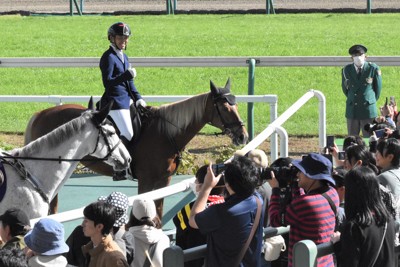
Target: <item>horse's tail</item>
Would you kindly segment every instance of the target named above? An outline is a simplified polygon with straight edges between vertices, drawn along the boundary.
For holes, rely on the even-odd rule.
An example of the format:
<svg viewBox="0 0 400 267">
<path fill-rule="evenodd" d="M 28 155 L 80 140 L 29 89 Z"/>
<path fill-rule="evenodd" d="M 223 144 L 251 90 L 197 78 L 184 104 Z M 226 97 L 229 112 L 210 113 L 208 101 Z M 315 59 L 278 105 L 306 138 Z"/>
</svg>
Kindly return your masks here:
<svg viewBox="0 0 400 267">
<path fill-rule="evenodd" d="M 31 118 L 29 121 L 27 126 L 25 130 L 24 137 L 24 145 L 26 145 L 33 141 L 32 134 L 32 126 L 34 122 L 37 117 L 38 113 L 35 113 Z"/>
</svg>

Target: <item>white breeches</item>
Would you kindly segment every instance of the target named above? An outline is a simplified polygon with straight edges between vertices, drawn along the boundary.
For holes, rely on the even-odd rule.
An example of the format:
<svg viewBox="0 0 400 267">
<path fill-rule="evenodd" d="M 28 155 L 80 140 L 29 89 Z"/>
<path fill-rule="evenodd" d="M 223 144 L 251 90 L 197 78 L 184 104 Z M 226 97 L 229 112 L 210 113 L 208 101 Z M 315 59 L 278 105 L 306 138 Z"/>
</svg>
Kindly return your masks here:
<svg viewBox="0 0 400 267">
<path fill-rule="evenodd" d="M 134 134 L 133 131 L 130 113 L 130 109 L 123 109 L 119 110 L 110 110 L 109 114 L 116 124 L 120 132 L 120 136 L 125 136 L 128 140 L 129 141 L 132 139 Z"/>
</svg>

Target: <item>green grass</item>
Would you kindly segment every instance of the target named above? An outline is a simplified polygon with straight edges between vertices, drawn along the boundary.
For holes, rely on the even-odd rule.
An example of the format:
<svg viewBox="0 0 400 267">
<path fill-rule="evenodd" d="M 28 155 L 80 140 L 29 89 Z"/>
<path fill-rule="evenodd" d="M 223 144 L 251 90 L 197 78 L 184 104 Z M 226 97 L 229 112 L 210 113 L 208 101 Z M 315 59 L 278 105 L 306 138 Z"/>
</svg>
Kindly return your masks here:
<svg viewBox="0 0 400 267">
<path fill-rule="evenodd" d="M 126 52 L 130 57 L 213 56 L 346 56 L 348 48 L 355 43 L 363 43 L 369 48 L 368 55 L 381 56 L 398 55 L 400 16 L 396 14 L 292 14 L 286 15 L 192 15 L 158 16 L 73 16 L 33 16 L 29 17 L 13 16 L 0 16 L 0 33 L 2 37 L 0 44 L 0 57 L 99 57 L 108 47 L 106 33 L 109 25 L 117 21 L 126 21 L 132 28 L 133 34 Z M 299 98 L 310 89 L 320 90 L 325 94 L 327 101 L 327 133 L 345 136 L 346 130 L 344 114 L 345 98 L 341 91 L 341 67 L 256 67 L 255 94 L 278 94 L 278 111 L 280 115 Z M 99 68 L 0 68 L 0 95 L 101 95 L 103 91 Z M 247 95 L 248 68 L 137 68 L 138 76 L 135 82 L 142 95 L 182 95 L 202 93 L 209 90 L 209 79 L 213 80 L 217 85 L 223 86 L 229 76 L 232 80 L 232 92 L 237 95 Z M 51 105 L 31 103 L 2 103 L 0 110 L 0 131 L 11 132 L 23 132 L 32 113 Z M 283 125 L 290 135 L 318 135 L 318 100 L 313 99 L 287 122 Z M 378 104 L 383 104 L 385 96 L 395 95 L 399 98 L 400 78 L 400 67 L 382 67 L 383 83 L 383 92 Z M 264 129 L 269 120 L 269 107 L 262 104 L 255 104 L 255 128 L 256 134 Z M 244 103 L 239 106 L 243 120 L 247 119 L 247 109 Z M 206 133 L 215 129 L 206 128 Z"/>
</svg>

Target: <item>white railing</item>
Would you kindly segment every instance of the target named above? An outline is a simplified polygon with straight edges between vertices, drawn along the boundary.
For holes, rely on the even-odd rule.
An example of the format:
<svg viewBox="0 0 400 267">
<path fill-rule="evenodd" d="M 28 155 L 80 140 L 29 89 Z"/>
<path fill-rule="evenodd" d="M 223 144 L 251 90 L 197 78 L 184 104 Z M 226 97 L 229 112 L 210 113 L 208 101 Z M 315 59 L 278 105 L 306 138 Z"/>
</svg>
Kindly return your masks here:
<svg viewBox="0 0 400 267">
<path fill-rule="evenodd" d="M 285 122 L 294 114 L 306 103 L 313 97 L 317 97 L 319 100 L 319 147 L 322 148 L 326 146 L 326 138 L 325 140 L 326 132 L 326 103 L 325 96 L 320 91 L 314 90 L 310 90 L 299 99 L 291 106 L 280 116 L 275 120 L 263 131 L 258 135 L 251 141 L 241 150 L 244 154 L 256 148 L 263 142 L 273 133 Z"/>
<path fill-rule="evenodd" d="M 307 66 L 311 67 L 332 66 L 343 66 L 352 62 L 350 56 L 252 56 L 248 57 L 130 57 L 129 61 L 136 67 L 248 67 L 250 59 L 254 59 L 257 67 L 290 67 Z M 31 57 L 9 58 L 0 58 L 0 68 L 19 67 L 99 67 L 99 57 L 51 57 L 35 58 Z M 400 66 L 400 56 L 369 56 L 368 61 L 373 62 L 381 66 Z"/>
<path fill-rule="evenodd" d="M 151 199 L 156 200 L 169 196 L 185 191 L 190 189 L 189 184 L 194 182 L 195 176 L 191 178 L 187 179 L 175 184 L 159 189 L 149 192 L 134 196 L 128 198 L 130 207 L 132 206 L 133 200 L 139 197 L 143 197 Z M 66 222 L 75 220 L 83 218 L 83 213 L 84 207 L 72 210 L 47 216 L 45 217 L 49 217 L 60 222 Z M 41 218 L 31 219 L 31 225 L 33 225 Z"/>
</svg>

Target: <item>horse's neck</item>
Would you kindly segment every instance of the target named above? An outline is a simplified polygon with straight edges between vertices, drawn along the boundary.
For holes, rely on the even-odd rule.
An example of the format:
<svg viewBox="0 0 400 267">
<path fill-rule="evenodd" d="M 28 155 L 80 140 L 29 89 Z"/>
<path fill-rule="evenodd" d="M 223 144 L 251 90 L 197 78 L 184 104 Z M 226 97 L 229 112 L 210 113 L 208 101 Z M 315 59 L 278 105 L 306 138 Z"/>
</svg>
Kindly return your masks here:
<svg viewBox="0 0 400 267">
<path fill-rule="evenodd" d="M 179 121 L 175 122 L 178 125 L 172 126 L 177 128 L 169 133 L 171 139 L 172 137 L 179 148 L 182 148 L 188 144 L 194 137 L 205 125 L 209 120 L 209 115 L 207 111 L 209 107 L 209 99 L 208 94 L 202 94 L 177 103 L 174 105 L 184 105 L 185 108 L 180 109 L 180 113 L 181 113 L 179 117 L 184 117 L 184 121 L 187 122 L 183 124 L 179 124 Z M 184 116 L 181 115 L 184 114 Z"/>
<path fill-rule="evenodd" d="M 50 199 L 56 194 L 66 181 L 72 174 L 79 162 L 79 160 L 88 154 L 89 144 L 88 140 L 94 140 L 88 135 L 93 134 L 92 131 L 88 131 L 79 135 L 74 135 L 67 139 L 52 146 L 50 146 L 48 142 L 41 141 L 45 136 L 38 139 L 18 151 L 19 157 L 31 157 L 38 158 L 38 160 L 21 159 L 20 160 L 29 174 L 35 178 L 42 190 L 46 195 Z M 33 147 L 35 142 L 41 142 L 40 148 L 36 147 Z M 62 159 L 78 159 L 75 161 L 62 161 Z M 60 159 L 60 161 L 55 161 L 45 160 L 47 159 Z"/>
</svg>

